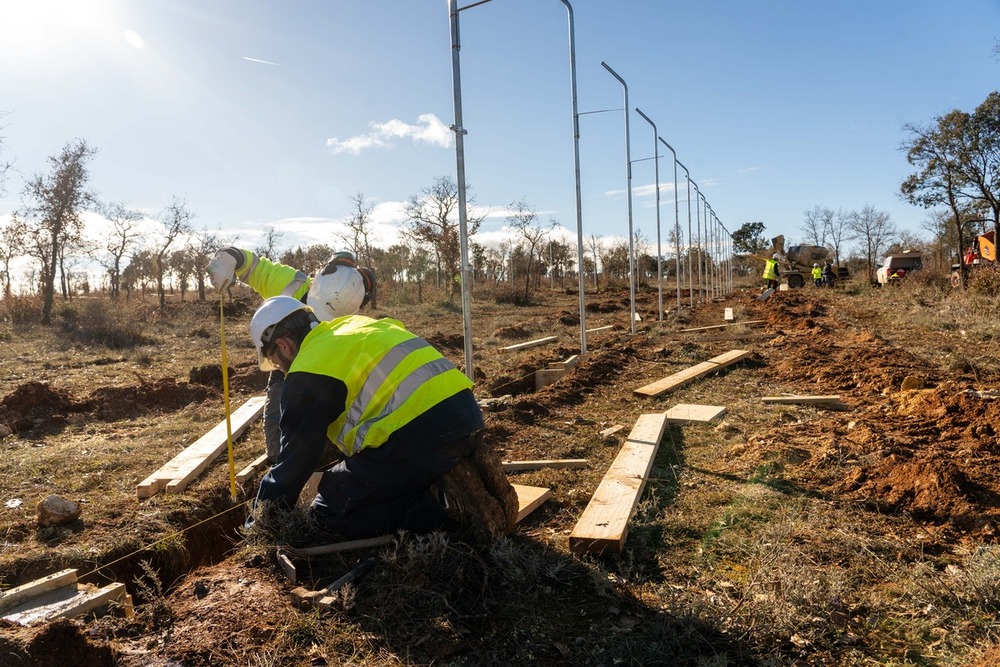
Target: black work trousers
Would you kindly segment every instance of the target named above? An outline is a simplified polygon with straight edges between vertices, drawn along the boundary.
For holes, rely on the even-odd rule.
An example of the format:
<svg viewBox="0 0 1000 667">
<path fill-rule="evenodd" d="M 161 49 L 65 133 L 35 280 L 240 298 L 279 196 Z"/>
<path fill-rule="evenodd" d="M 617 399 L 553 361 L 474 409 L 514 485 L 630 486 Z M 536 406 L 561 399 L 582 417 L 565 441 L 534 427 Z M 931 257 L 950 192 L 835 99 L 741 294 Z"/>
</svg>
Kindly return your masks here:
<svg viewBox="0 0 1000 667">
<path fill-rule="evenodd" d="M 364 449 L 324 472 L 311 507 L 317 519 L 324 528 L 347 539 L 358 539 L 404 530 L 415 533 L 424 533 L 447 526 L 448 520 L 443 507 L 430 487 L 476 447 L 482 446 L 482 414 L 471 392 L 467 390 L 446 400 L 392 435 L 387 442 L 378 447 Z"/>
</svg>

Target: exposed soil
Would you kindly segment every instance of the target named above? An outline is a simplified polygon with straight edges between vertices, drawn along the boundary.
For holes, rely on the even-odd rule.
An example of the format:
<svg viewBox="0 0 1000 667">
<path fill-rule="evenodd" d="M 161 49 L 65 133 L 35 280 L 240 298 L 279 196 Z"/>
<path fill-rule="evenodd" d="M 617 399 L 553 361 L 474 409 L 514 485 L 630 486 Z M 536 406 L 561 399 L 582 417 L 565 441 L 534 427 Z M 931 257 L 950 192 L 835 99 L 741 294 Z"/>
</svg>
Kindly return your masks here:
<svg viewBox="0 0 1000 667">
<path fill-rule="evenodd" d="M 33 628 L 0 627 L 0 653 L 37 665 L 400 664 L 881 664 L 891 652 L 844 619 L 864 615 L 861 604 L 829 603 L 828 633 L 854 637 L 819 649 L 797 635 L 776 637 L 742 617 L 721 583 L 725 567 L 686 564 L 690 554 L 705 548 L 713 521 L 683 515 L 732 502 L 735 486 L 765 475 L 793 497 L 818 499 L 863 517 L 904 563 L 932 553 L 952 558 L 1000 538 L 1000 401 L 986 392 L 1000 384 L 996 351 L 933 332 L 897 331 L 888 339 L 861 298 L 823 290 L 780 291 L 761 303 L 756 290 L 741 291 L 719 302 L 671 311 L 662 323 L 645 314 L 636 336 L 628 333 L 628 292 L 597 294 L 587 305 L 587 327 L 617 326 L 590 336 L 588 354 L 558 382 L 535 391 L 534 371 L 579 353 L 576 295 L 553 293 L 531 309 L 485 304 L 475 313 L 477 392 L 480 398 L 510 396 L 489 406 L 485 442 L 505 460 L 588 458 L 587 469 L 535 471 L 511 481 L 553 488 L 553 498 L 521 523 L 513 539 L 518 557 L 456 543 L 393 547 L 353 596 L 322 617 L 295 609 L 272 553 L 223 550 L 166 584 L 160 617 L 148 609 L 131 621 L 59 621 Z M 64 562 L 87 569 L 229 508 L 227 476 L 220 463 L 184 496 L 137 504 L 130 488 L 178 446 L 217 423 L 222 373 L 211 344 L 196 340 L 161 369 L 155 362 L 124 384 L 99 377 L 43 374 L 0 391 L 0 423 L 10 431 L 0 449 L 15 452 L 96 426 L 136 434 L 136 420 L 151 422 L 196 415 L 172 447 L 153 446 L 144 462 L 108 476 L 102 484 L 75 487 L 78 496 L 113 491 L 130 505 L 116 517 L 95 518 L 61 537 L 34 532 L 26 515 L 4 520 L 3 583 L 14 586 Z M 640 413 L 663 411 L 678 402 L 727 405 L 727 417 L 714 427 L 670 427 L 650 485 L 668 525 L 637 525 L 621 559 L 583 559 L 568 553 L 567 536 Z M 399 318 L 461 366 L 464 345 L 460 314 L 399 306 L 377 313 Z M 656 400 L 638 398 L 634 389 L 734 348 L 750 350 L 750 359 Z M 266 381 L 245 345 L 231 357 L 227 376 L 236 401 L 262 392 Z M 298 562 L 306 587 L 322 587 L 375 551 Z M 740 321 L 765 320 L 761 326 L 722 329 L 714 333 L 771 332 L 774 337 L 699 341 L 681 328 L 719 324 L 723 307 L 733 307 Z M 838 394 L 849 410 L 762 406 L 760 396 Z M 559 343 L 510 353 L 502 346 L 557 334 Z M 239 337 L 252 308 L 234 305 L 226 310 Z M 262 449 L 262 436 L 254 429 L 238 455 L 245 462 Z M 4 489 L 5 496 L 31 499 L 52 485 Z M 636 312 L 655 313 L 657 294 L 643 289 Z M 729 616 L 709 623 L 702 608 L 730 608 Z M 135 540 L 115 549 L 116 532 L 128 532 Z M 951 664 L 959 658 L 947 656 L 914 664 Z M 225 539 L 239 545 L 234 518 Z M 139 556 L 121 574 L 136 578 Z M 953 351 L 948 362 L 935 356 L 945 344 Z M 599 433 L 616 424 L 625 428 L 607 438 Z M 82 557 L 81 544 L 101 555 Z"/>
</svg>

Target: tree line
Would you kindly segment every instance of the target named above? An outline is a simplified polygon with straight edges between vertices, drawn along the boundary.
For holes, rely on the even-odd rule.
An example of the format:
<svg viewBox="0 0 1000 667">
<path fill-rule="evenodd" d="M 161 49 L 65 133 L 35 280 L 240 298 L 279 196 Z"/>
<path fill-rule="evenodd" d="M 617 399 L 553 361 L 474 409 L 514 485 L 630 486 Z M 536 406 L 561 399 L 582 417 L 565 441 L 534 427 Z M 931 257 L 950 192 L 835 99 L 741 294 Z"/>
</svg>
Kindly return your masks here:
<svg viewBox="0 0 1000 667">
<path fill-rule="evenodd" d="M 25 179 L 20 205 L 0 228 L 0 283 L 4 295 L 10 297 L 16 278 L 11 271 L 16 259 L 30 259 L 21 284 L 42 297 L 42 321 L 50 322 L 54 299 L 100 291 L 114 298 L 129 297 L 134 290 L 155 291 L 162 308 L 168 293 L 178 290 L 182 301 L 192 289 L 200 300 L 206 300 L 207 265 L 218 248 L 236 244 L 239 240 L 195 224 L 197 214 L 183 198 L 174 195 L 159 212 L 151 213 L 123 201 L 105 201 L 91 188 L 89 165 L 99 151 L 85 140 L 73 140 L 47 159 L 47 172 Z M 442 176 L 406 201 L 399 242 L 384 248 L 374 243 L 374 204 L 362 192 L 351 196 L 351 214 L 332 233 L 340 243 L 336 248 L 323 244 L 283 248 L 284 233 L 272 226 L 264 227 L 254 252 L 310 273 L 325 264 L 336 249 L 350 249 L 361 264 L 375 269 L 382 291 L 405 283 L 415 285 L 420 300 L 425 282 L 441 287 L 449 299 L 457 294 L 461 267 L 457 185 L 450 176 Z M 474 285 L 519 284 L 523 301 L 548 278 L 549 286 L 564 286 L 566 279 L 577 277 L 577 244 L 553 235 L 559 223 L 554 217 L 542 223 L 534 207 L 522 198 L 507 205 L 505 221 L 511 233 L 507 240 L 488 246 L 472 241 L 469 252 Z M 586 278 L 598 289 L 601 281 L 628 281 L 628 240 L 589 236 L 582 266 Z M 647 282 L 657 276 L 657 262 L 640 230 L 635 230 L 638 280 Z M 480 211 L 466 220 L 470 238 L 477 233 L 486 214 Z M 99 232 L 87 228 L 84 213 L 97 213 L 105 222 Z M 677 260 L 663 257 L 664 276 L 676 273 Z M 12 163 L 0 163 L 0 192 L 4 187 Z M 101 269 L 99 284 L 91 286 L 89 268 L 97 264 Z M 474 196 L 468 195 L 468 211 L 476 211 Z"/>
</svg>

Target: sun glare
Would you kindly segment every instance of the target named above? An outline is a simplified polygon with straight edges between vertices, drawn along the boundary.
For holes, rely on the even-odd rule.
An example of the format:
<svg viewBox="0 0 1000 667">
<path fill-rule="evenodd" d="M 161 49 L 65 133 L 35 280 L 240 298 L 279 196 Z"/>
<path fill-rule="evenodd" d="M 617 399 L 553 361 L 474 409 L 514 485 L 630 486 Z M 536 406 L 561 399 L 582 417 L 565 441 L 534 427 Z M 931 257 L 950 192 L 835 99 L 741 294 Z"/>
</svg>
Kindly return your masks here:
<svg viewBox="0 0 1000 667">
<path fill-rule="evenodd" d="M 0 43 L 6 49 L 29 50 L 41 50 L 57 44 L 64 45 L 87 40 L 98 40 L 114 36 L 114 17 L 108 2 L 104 0 L 0 0 Z"/>
</svg>

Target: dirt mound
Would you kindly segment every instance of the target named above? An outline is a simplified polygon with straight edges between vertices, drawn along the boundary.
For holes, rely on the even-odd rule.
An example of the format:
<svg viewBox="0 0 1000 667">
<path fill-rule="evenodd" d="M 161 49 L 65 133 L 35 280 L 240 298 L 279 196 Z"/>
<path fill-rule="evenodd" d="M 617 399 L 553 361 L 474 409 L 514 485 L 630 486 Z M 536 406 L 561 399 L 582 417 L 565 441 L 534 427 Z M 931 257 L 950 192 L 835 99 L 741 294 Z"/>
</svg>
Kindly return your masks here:
<svg viewBox="0 0 1000 667">
<path fill-rule="evenodd" d="M 530 332 L 523 325 L 511 325 L 501 327 L 495 330 L 492 335 L 495 338 L 507 340 L 524 339 L 528 338 Z"/>
<path fill-rule="evenodd" d="M 107 644 L 93 642 L 89 640 L 83 626 L 78 622 L 65 619 L 58 619 L 37 628 L 23 628 L 14 624 L 4 628 L 0 635 L 0 652 L 4 657 L 4 664 L 29 664 L 38 667 L 109 667 L 119 664 L 112 650 Z"/>
<path fill-rule="evenodd" d="M 464 335 L 460 334 L 453 334 L 437 333 L 425 337 L 425 340 L 438 350 L 451 350 L 456 351 L 464 349 L 465 342 Z"/>
<path fill-rule="evenodd" d="M 217 394 L 215 389 L 202 385 L 180 382 L 170 379 L 162 379 L 151 382 L 130 386 L 97 388 L 84 403 L 89 411 L 93 412 L 96 417 L 105 420 L 114 420 L 154 411 L 171 411 L 179 409 L 193 402 L 200 402 Z"/>
<path fill-rule="evenodd" d="M 55 420 L 63 423 L 68 413 L 81 411 L 85 409 L 64 390 L 54 388 L 46 383 L 30 382 L 19 386 L 0 402 L 0 422 L 6 423 L 14 432 L 21 432 L 30 429 L 37 420 Z"/>
</svg>

